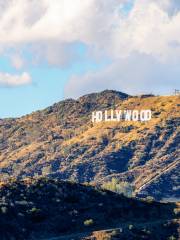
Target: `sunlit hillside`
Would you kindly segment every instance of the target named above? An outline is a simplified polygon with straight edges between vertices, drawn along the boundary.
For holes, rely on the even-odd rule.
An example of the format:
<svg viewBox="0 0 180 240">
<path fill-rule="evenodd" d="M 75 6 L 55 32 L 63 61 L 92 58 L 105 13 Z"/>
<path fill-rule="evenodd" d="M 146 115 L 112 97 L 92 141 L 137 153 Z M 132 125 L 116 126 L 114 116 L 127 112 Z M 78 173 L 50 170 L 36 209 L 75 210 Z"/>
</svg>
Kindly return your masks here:
<svg viewBox="0 0 180 240">
<path fill-rule="evenodd" d="M 0 120 L 0 175 L 2 182 L 10 177 L 21 178 L 31 176 L 50 175 L 65 180 L 73 180 L 79 182 L 90 182 L 94 184 L 100 184 L 116 177 L 119 181 L 126 181 L 133 185 L 137 196 L 146 196 L 150 195 L 158 199 L 173 197 L 176 198 L 180 196 L 180 190 L 178 184 L 180 180 L 179 172 L 180 168 L 179 155 L 180 157 L 180 137 L 179 133 L 180 119 L 180 96 L 154 96 L 150 95 L 138 96 L 130 96 L 126 94 L 114 91 L 108 91 L 86 95 L 76 100 L 68 99 L 55 104 L 42 111 L 38 111 L 20 118 L 14 119 L 4 119 Z M 92 111 L 99 110 L 107 110 L 110 109 L 152 109 L 152 119 L 147 122 L 137 122 L 129 121 L 92 123 L 91 118 Z"/>
</svg>

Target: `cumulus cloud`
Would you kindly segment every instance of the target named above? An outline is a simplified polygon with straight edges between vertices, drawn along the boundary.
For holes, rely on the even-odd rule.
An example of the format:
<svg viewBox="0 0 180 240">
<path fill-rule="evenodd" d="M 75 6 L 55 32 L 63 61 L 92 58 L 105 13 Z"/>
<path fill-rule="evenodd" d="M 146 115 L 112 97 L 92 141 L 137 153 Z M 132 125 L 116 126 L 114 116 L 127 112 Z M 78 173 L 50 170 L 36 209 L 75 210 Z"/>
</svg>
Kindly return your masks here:
<svg viewBox="0 0 180 240">
<path fill-rule="evenodd" d="M 46 59 L 49 65 L 66 66 L 70 63 L 77 60 L 78 56 L 74 51 L 73 44 L 79 42 L 85 44 L 89 53 L 89 57 L 99 59 L 106 57 L 112 62 L 107 68 L 99 72 L 89 73 L 83 76 L 73 76 L 68 83 L 67 89 L 79 92 L 82 87 L 91 89 L 90 83 L 94 84 L 90 78 L 96 79 L 96 88 L 122 86 L 126 89 L 127 82 L 131 87 L 133 92 L 134 86 L 140 85 L 147 89 L 146 83 L 152 81 L 152 86 L 157 87 L 162 84 L 162 78 L 164 78 L 163 85 L 169 87 L 171 82 L 171 86 L 176 85 L 178 76 L 180 77 L 177 65 L 180 59 L 180 30 L 179 26 L 180 18 L 180 0 L 174 0 L 88 0 L 84 1 L 80 0 L 30 0 L 9 0 L 0 2 L 0 13 L 1 17 L 0 28 L 0 53 L 9 48 L 18 49 L 25 45 L 30 46 L 29 48 L 33 55 L 33 60 L 39 64 Z M 17 68 L 21 68 L 23 64 L 20 59 L 16 58 L 12 59 L 12 64 Z M 140 67 L 145 60 L 146 66 L 143 70 L 135 64 L 138 60 Z M 129 69 L 137 75 L 140 70 L 138 78 L 129 75 Z M 170 80 L 168 72 L 172 73 L 173 78 Z M 110 76 L 108 81 L 106 76 Z"/>
<path fill-rule="evenodd" d="M 10 44 L 22 42 L 32 42 L 41 40 L 56 39 L 60 41 L 65 41 L 69 42 L 77 40 L 80 40 L 89 42 L 94 39 L 95 33 L 101 35 L 102 32 L 106 32 L 106 29 L 110 27 L 114 21 L 116 16 L 115 15 L 116 9 L 121 3 L 127 0 L 111 0 L 107 1 L 101 0 L 98 1 L 94 0 L 88 0 L 84 1 L 78 0 L 41 0 L 37 1 L 33 0 L 32 1 L 24 0 L 10 0 L 5 3 L 3 3 L 0 11 L 2 14 L 1 18 L 0 39 L 1 42 Z"/>
<path fill-rule="evenodd" d="M 167 11 L 170 16 L 175 15 L 180 9 L 180 1 L 178 0 L 154 0 L 159 6 L 163 8 L 163 10 Z"/>
<path fill-rule="evenodd" d="M 86 44 L 90 47 L 94 47 L 97 51 L 102 50 L 107 53 L 110 57 L 117 58 L 121 55 L 128 55 L 133 51 L 137 51 L 148 54 L 152 54 L 159 58 L 168 57 L 175 54 L 175 50 L 168 44 L 173 41 L 180 42 L 180 30 L 179 26 L 180 16 L 180 5 L 178 1 L 174 0 L 134 0 L 132 9 L 129 14 L 124 15 L 121 10 L 122 5 L 128 2 L 128 0 L 111 0 L 107 1 L 101 0 L 88 0 L 84 1 L 78 0 L 42 0 L 38 1 L 18 0 L 9 0 L 1 4 L 0 10 L 1 14 L 0 31 L 0 44 L 6 46 L 14 46 L 25 43 L 38 44 L 46 43 L 46 46 L 54 41 L 59 44 L 67 44 L 78 41 Z M 46 57 L 49 58 L 48 52 Z M 46 52 L 46 47 L 43 51 Z M 174 14 L 170 14 L 172 11 Z"/>
<path fill-rule="evenodd" d="M 0 86 L 8 87 L 12 87 L 24 85 L 31 83 L 31 76 L 26 72 L 21 73 L 23 74 L 18 75 L 0 72 Z"/>
<path fill-rule="evenodd" d="M 9 0 L 0 4 L 0 10 L 1 17 L 0 28 L 0 46 L 5 50 L 9 48 L 18 49 L 25 45 L 29 45 L 29 48 L 35 56 L 35 61 L 39 60 L 40 64 L 42 60 L 46 60 L 51 65 L 56 65 L 63 66 L 71 62 L 76 58 L 78 58 L 78 55 L 73 49 L 71 44 L 79 42 L 86 44 L 90 48 L 97 49 L 97 53 L 101 47 L 102 51 L 104 51 L 109 43 L 112 30 L 118 20 L 119 10 L 123 3 L 130 1 L 128 0 L 111 0 L 107 1 L 101 0 L 88 0 L 84 1 L 78 0 L 41 0 L 37 1 L 19 0 Z"/>
<path fill-rule="evenodd" d="M 148 93 L 159 94 L 164 93 L 171 94 L 173 89 L 178 88 L 179 86 L 180 69 L 178 63 L 175 64 L 170 62 L 166 63 L 161 62 L 149 55 L 136 53 L 134 53 L 129 57 L 125 58 L 121 58 L 113 62 L 106 67 L 98 71 L 93 71 L 89 72 L 84 75 L 75 75 L 71 77 L 68 83 L 65 88 L 65 96 L 70 97 L 77 98 L 83 94 L 88 94 L 86 93 L 101 91 L 105 89 L 114 89 L 131 94 L 137 94 Z"/>
</svg>

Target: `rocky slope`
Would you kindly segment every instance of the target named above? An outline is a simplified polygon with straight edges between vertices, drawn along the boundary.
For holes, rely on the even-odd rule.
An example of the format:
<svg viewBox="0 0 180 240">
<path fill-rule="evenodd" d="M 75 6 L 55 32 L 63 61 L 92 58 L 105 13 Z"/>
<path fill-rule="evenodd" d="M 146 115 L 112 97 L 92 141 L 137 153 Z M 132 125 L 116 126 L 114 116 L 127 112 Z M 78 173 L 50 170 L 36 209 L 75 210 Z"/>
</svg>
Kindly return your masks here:
<svg viewBox="0 0 180 240">
<path fill-rule="evenodd" d="M 58 177 L 63 180 L 73 180 L 79 182 L 85 182 L 100 183 L 107 181 L 113 177 L 117 178 L 121 181 L 127 181 L 135 185 L 135 191 L 138 196 L 145 196 L 150 195 L 158 199 L 173 197 L 180 198 L 180 190 L 179 186 L 180 178 L 180 137 L 179 133 L 180 119 L 180 96 L 130 96 L 120 92 L 107 90 L 102 92 L 86 95 L 76 100 L 68 99 L 55 104 L 42 111 L 38 111 L 20 118 L 12 119 L 0 119 L 0 177 L 2 182 L 10 177 L 23 178 L 28 176 L 47 175 Z M 95 110 L 105 110 L 108 109 L 152 109 L 152 119 L 148 122 L 111 122 L 91 123 L 91 113 Z"/>
<path fill-rule="evenodd" d="M 66 240 L 71 239 L 94 239 L 98 240 L 107 239 L 123 239 L 127 240 L 134 239 L 146 239 L 150 240 L 159 239 L 178 239 L 179 235 L 179 213 L 180 209 L 178 204 L 167 204 L 155 202 L 146 202 L 124 197 L 111 192 L 69 182 L 65 182 L 44 178 L 21 181 L 10 182 L 0 187 L 0 240 L 6 240 L 10 239 L 19 240 L 55 240 L 62 239 Z M 107 231 L 99 231 L 105 229 Z"/>
</svg>

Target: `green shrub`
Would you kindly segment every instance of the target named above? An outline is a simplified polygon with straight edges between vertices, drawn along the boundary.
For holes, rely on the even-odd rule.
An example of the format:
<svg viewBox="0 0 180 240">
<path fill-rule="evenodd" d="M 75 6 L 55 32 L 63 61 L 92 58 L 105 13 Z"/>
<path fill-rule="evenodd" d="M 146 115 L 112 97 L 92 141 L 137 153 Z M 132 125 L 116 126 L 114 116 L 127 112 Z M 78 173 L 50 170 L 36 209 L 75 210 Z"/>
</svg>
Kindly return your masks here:
<svg viewBox="0 0 180 240">
<path fill-rule="evenodd" d="M 87 226 L 92 226 L 94 223 L 93 219 L 88 219 L 84 221 L 84 225 Z"/>
<path fill-rule="evenodd" d="M 2 206 L 1 208 L 1 212 L 4 214 L 6 214 L 8 209 L 6 208 L 8 207 Z"/>
<path fill-rule="evenodd" d="M 132 197 L 133 195 L 133 190 L 134 190 L 132 185 L 129 183 L 124 181 L 120 182 L 117 182 L 119 181 L 115 178 L 112 178 L 112 180 L 103 184 L 102 187 L 104 189 L 115 192 L 121 194 L 122 194 L 128 197 Z"/>
<path fill-rule="evenodd" d="M 128 227 L 130 231 L 131 230 L 133 229 L 133 225 L 129 225 Z"/>
<path fill-rule="evenodd" d="M 154 198 L 151 196 L 147 196 L 146 199 L 146 201 L 150 203 L 154 201 Z"/>
<path fill-rule="evenodd" d="M 171 236 L 167 239 L 170 240 L 176 240 L 176 237 L 172 236 Z"/>
<path fill-rule="evenodd" d="M 38 209 L 35 207 L 34 207 L 28 211 L 31 213 L 39 213 L 40 211 L 40 209 Z"/>
</svg>

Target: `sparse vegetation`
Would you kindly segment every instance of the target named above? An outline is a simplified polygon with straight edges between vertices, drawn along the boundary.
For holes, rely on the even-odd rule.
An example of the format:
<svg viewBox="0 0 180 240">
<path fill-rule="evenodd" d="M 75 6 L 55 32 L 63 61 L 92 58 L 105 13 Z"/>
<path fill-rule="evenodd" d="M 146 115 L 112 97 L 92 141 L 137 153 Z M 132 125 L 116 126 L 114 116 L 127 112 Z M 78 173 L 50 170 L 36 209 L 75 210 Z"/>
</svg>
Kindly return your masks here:
<svg viewBox="0 0 180 240">
<path fill-rule="evenodd" d="M 122 181 L 123 182 L 118 181 L 118 179 L 114 178 L 112 178 L 112 180 L 103 184 L 102 187 L 104 189 L 105 189 L 115 192 L 119 194 L 123 194 L 124 196 L 131 197 L 133 196 L 133 187 L 130 183 Z"/>
<path fill-rule="evenodd" d="M 179 216 L 173 212 L 180 206 L 173 204 L 166 204 L 154 202 L 149 203 L 135 199 L 125 197 L 121 195 L 112 192 L 70 182 L 64 182 L 57 179 L 41 178 L 34 179 L 30 178 L 23 181 L 12 180 L 0 188 L 0 202 L 1 206 L 0 217 L 0 239 L 6 240 L 10 239 L 27 240 L 32 239 L 32 236 L 38 239 L 43 235 L 50 238 L 58 236 L 66 236 L 85 232 L 86 233 L 88 229 L 93 231 L 111 227 L 112 231 L 102 231 L 94 232 L 92 236 L 99 240 L 106 239 L 112 239 L 119 237 L 130 239 L 131 234 L 136 234 L 139 240 L 144 239 L 143 236 L 147 236 L 151 239 L 155 239 L 156 233 L 160 234 L 160 239 L 167 239 L 171 236 L 178 237 L 177 233 L 179 225 L 178 220 Z M 113 229 L 117 224 L 124 226 L 117 229 Z"/>
<path fill-rule="evenodd" d="M 132 183 L 135 189 L 136 196 L 144 198 L 149 195 L 154 197 L 157 201 L 172 195 L 179 198 L 179 156 L 178 149 L 180 148 L 178 139 L 179 115 L 179 96 L 155 96 L 151 95 L 135 96 L 130 96 L 120 92 L 107 90 L 102 92 L 86 95 L 76 100 L 68 99 L 55 104 L 41 111 L 38 111 L 20 118 L 14 119 L 0 119 L 0 167 L 1 171 L 0 176 L 1 181 L 8 182 L 10 178 L 21 179 L 28 177 L 53 176 L 57 176 L 64 180 L 68 180 L 72 179 L 82 183 L 87 182 L 96 184 L 97 182 L 101 184 L 105 181 L 109 181 L 113 177 L 119 179 L 118 181 Z M 105 122 L 94 124 L 91 121 L 91 112 L 99 109 L 106 110 L 115 109 L 152 109 L 152 120 L 148 122 Z"/>
</svg>

